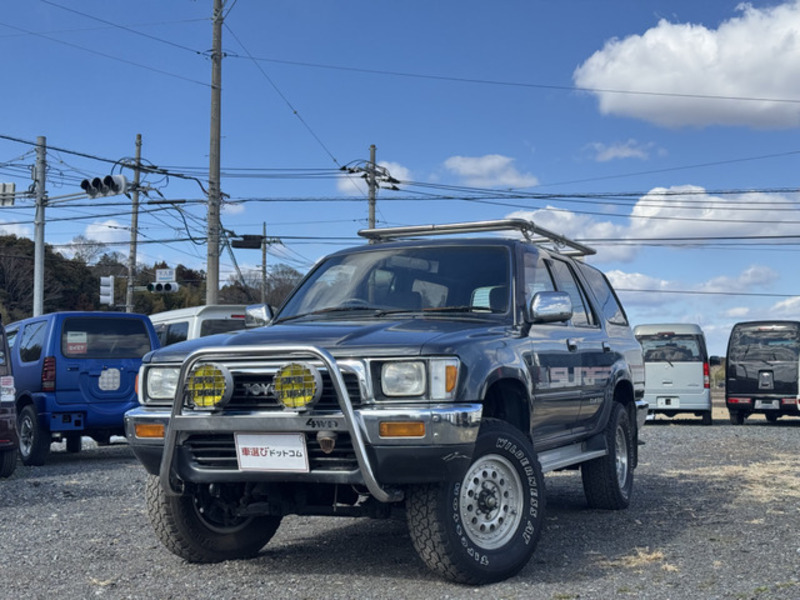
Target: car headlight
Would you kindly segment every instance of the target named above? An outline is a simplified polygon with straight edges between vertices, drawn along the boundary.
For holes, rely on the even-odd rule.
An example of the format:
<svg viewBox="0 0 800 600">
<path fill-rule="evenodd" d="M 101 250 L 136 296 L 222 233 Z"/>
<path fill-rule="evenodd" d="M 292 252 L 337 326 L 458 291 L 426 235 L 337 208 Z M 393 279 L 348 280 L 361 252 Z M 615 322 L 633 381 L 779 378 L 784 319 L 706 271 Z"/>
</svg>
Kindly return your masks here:
<svg viewBox="0 0 800 600">
<path fill-rule="evenodd" d="M 412 362 L 390 362 L 383 364 L 381 375 L 381 385 L 383 393 L 387 396 L 395 397 L 402 396 L 421 396 L 426 390 L 426 374 L 425 363 L 420 361 Z"/>
<path fill-rule="evenodd" d="M 144 388 L 144 400 L 146 404 L 149 401 L 170 401 L 174 400 L 178 383 L 178 378 L 180 369 L 177 367 L 152 367 L 146 370 L 146 380 Z"/>
</svg>

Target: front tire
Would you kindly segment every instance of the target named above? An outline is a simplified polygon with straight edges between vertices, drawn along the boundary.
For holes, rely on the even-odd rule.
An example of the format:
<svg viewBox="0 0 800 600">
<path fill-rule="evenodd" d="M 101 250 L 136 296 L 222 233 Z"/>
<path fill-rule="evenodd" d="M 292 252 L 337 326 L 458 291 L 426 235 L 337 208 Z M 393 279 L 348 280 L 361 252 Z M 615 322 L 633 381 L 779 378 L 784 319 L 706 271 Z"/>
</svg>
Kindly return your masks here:
<svg viewBox="0 0 800 600">
<path fill-rule="evenodd" d="M 240 486 L 229 484 L 195 486 L 191 492 L 176 496 L 166 494 L 157 476 L 148 476 L 146 483 L 146 501 L 148 514 L 157 536 L 167 549 L 189 562 L 208 563 L 235 559 L 252 558 L 273 537 L 281 522 L 281 516 L 240 517 L 233 514 L 240 492 Z"/>
<path fill-rule="evenodd" d="M 519 430 L 504 422 L 486 418 L 482 423 L 471 464 L 462 478 L 441 483 L 415 486 L 409 490 L 406 503 L 409 532 L 416 550 L 431 570 L 454 582 L 474 585 L 503 580 L 516 574 L 527 564 L 537 544 L 543 525 L 545 502 L 544 480 L 538 460 L 529 441 Z"/>
<path fill-rule="evenodd" d="M 39 466 L 43 465 L 50 450 L 51 437 L 50 432 L 45 430 L 39 425 L 37 412 L 33 405 L 29 404 L 24 407 L 19 416 L 18 420 L 19 448 L 20 458 L 23 464 L 27 466 Z"/>
<path fill-rule="evenodd" d="M 628 412 L 622 404 L 614 402 L 605 432 L 607 455 L 584 463 L 581 468 L 584 493 L 591 508 L 617 510 L 629 507 L 633 486 L 633 467 L 635 459 L 634 436 Z"/>
</svg>

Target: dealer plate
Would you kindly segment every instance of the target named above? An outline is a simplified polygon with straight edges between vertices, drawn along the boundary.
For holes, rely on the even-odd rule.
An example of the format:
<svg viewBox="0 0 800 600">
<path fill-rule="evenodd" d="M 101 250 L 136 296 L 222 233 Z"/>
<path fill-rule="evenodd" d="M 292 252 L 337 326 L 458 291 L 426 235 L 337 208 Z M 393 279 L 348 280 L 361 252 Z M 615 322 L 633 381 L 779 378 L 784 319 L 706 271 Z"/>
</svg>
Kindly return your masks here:
<svg viewBox="0 0 800 600">
<path fill-rule="evenodd" d="M 277 433 L 271 434 L 237 433 L 235 437 L 236 450 L 239 469 L 243 471 L 290 472 L 309 472 L 308 456 L 304 434 L 298 433 Z"/>
<path fill-rule="evenodd" d="M 780 409 L 779 400 L 756 400 L 754 407 L 756 409 L 764 409 L 775 410 Z"/>
</svg>

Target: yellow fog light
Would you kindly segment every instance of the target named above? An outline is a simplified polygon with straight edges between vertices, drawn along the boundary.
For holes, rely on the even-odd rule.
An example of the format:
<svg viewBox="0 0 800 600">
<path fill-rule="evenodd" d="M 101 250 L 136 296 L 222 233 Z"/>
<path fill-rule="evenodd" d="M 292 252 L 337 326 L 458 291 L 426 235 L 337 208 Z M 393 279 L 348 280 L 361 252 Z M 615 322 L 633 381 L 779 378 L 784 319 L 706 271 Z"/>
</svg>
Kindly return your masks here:
<svg viewBox="0 0 800 600">
<path fill-rule="evenodd" d="M 222 408 L 229 400 L 233 391 L 233 379 L 228 369 L 221 365 L 209 363 L 196 366 L 188 376 L 186 382 L 186 393 L 190 404 L 199 409 L 211 410 Z"/>
<path fill-rule="evenodd" d="M 157 423 L 136 423 L 134 427 L 134 431 L 137 438 L 164 439 L 165 429 L 164 424 Z"/>
<path fill-rule="evenodd" d="M 314 405 L 321 398 L 322 388 L 322 380 L 319 371 L 311 365 L 303 363 L 290 363 L 280 368 L 274 377 L 273 382 L 276 397 L 285 408 L 304 410 Z"/>
<path fill-rule="evenodd" d="M 424 422 L 414 421 L 399 421 L 395 422 L 391 421 L 382 421 L 379 425 L 379 435 L 384 438 L 396 437 L 411 438 L 421 438 L 425 436 L 425 426 Z"/>
</svg>

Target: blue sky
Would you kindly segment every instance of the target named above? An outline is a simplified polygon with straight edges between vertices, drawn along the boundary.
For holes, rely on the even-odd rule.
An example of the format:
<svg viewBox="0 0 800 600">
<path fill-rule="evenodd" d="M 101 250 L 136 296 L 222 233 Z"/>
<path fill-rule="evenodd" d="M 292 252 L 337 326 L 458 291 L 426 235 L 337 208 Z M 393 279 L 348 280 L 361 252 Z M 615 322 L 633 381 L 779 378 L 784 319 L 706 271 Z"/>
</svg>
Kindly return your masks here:
<svg viewBox="0 0 800 600">
<path fill-rule="evenodd" d="M 362 241 L 355 234 L 367 221 L 367 187 L 361 179 L 344 177 L 339 168 L 366 160 L 374 143 L 378 162 L 400 182 L 398 191 L 379 190 L 376 216 L 382 225 L 439 223 L 520 215 L 598 248 L 592 259 L 615 283 L 633 323 L 694 322 L 704 327 L 712 352 L 722 354 L 733 322 L 761 318 L 800 318 L 796 260 L 800 218 L 796 167 L 800 152 L 800 2 L 588 0 L 479 2 L 470 0 L 384 2 L 227 0 L 225 8 L 222 115 L 223 227 L 240 235 L 267 232 L 284 242 L 271 248 L 268 264 L 284 263 L 305 272 L 322 254 Z M 148 266 L 159 260 L 205 270 L 205 191 L 209 152 L 211 0 L 138 1 L 19 0 L 6 2 L 0 20 L 3 90 L 0 96 L 0 181 L 27 191 L 37 135 L 48 138 L 47 193 L 52 199 L 78 192 L 80 178 L 121 171 L 118 163 L 134 155 L 136 133 L 143 136 L 143 161 L 171 173 L 144 177 L 138 260 Z M 53 201 L 47 209 L 46 241 L 67 255 L 77 234 L 105 242 L 127 255 L 131 204 L 123 197 L 92 201 L 75 197 Z M 0 211 L 0 231 L 33 237 L 33 200 L 22 198 Z M 236 260 L 245 271 L 258 268 L 260 252 L 236 249 Z M 186 200 L 179 209 L 147 203 L 148 199 Z M 234 268 L 227 251 L 221 258 L 222 284 Z"/>
</svg>

